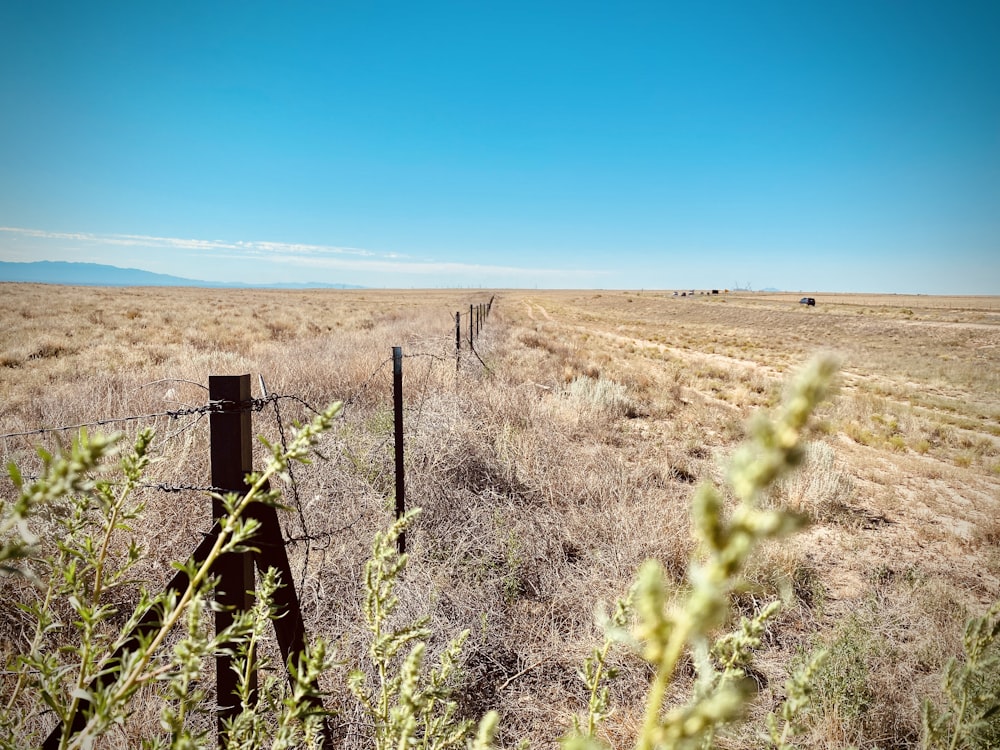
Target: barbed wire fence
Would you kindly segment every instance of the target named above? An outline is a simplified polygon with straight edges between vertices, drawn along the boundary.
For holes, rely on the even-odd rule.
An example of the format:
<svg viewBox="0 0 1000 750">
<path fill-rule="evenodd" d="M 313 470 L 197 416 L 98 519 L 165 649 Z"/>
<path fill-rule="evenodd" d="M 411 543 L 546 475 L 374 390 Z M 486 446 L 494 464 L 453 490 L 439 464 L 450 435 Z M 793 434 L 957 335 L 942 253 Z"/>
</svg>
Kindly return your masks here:
<svg viewBox="0 0 1000 750">
<path fill-rule="evenodd" d="M 353 418 L 371 422 L 372 416 L 357 408 L 386 400 L 386 396 L 401 379 L 402 362 L 407 360 L 410 373 L 407 389 L 408 403 L 404 406 L 400 390 L 393 404 L 393 431 L 376 419 L 375 433 L 385 432 L 366 446 L 367 456 L 351 455 L 350 430 L 341 435 L 334 434 L 315 452 L 320 461 L 332 463 L 345 456 L 357 465 L 369 463 L 368 476 L 375 479 L 375 491 L 386 492 L 389 483 L 378 478 L 393 473 L 396 479 L 397 515 L 402 512 L 402 488 L 405 469 L 402 462 L 403 422 L 407 422 L 407 431 L 419 432 L 442 369 L 454 366 L 456 389 L 461 383 L 460 375 L 476 362 L 488 373 L 489 369 L 475 346 L 492 306 L 493 298 L 487 303 L 470 306 L 469 311 L 455 313 L 456 333 L 453 352 L 449 353 L 450 337 L 433 337 L 408 342 L 421 350 L 403 353 L 401 347 L 394 347 L 393 355 L 380 361 L 341 401 L 343 406 L 339 420 L 344 423 Z M 34 447 L 39 438 L 53 437 L 60 448 L 64 447 L 63 436 L 86 430 L 148 426 L 156 427 L 156 436 L 150 449 L 152 453 L 168 451 L 170 442 L 183 435 L 190 435 L 209 417 L 235 412 L 263 415 L 269 410 L 274 418 L 258 420 L 275 436 L 283 451 L 288 449 L 288 427 L 297 423 L 289 413 L 312 415 L 322 413 L 314 400 L 295 393 L 271 392 L 262 374 L 258 374 L 259 396 L 236 400 L 209 398 L 205 403 L 93 419 L 0 433 L 0 445 L 5 461 L 12 456 L 11 445 Z M 303 545 L 297 590 L 304 591 L 313 552 L 320 552 L 321 566 L 334 539 L 356 526 L 369 511 L 363 506 L 348 519 L 318 530 L 306 511 L 301 491 L 309 479 L 292 466 L 288 471 L 287 493 L 297 529 L 288 532 L 275 523 L 282 547 Z M 176 477 L 140 482 L 140 489 L 168 494 L 190 493 L 217 496 L 233 490 L 210 482 L 184 481 Z M 136 391 L 156 385 L 183 383 L 210 391 L 203 383 L 182 378 L 162 378 L 140 385 Z M 387 472 L 388 449 L 391 443 L 396 457 L 394 471 Z M 38 480 L 40 475 L 22 470 L 21 477 L 30 483 Z M 474 357 L 462 357 L 467 351 Z"/>
</svg>

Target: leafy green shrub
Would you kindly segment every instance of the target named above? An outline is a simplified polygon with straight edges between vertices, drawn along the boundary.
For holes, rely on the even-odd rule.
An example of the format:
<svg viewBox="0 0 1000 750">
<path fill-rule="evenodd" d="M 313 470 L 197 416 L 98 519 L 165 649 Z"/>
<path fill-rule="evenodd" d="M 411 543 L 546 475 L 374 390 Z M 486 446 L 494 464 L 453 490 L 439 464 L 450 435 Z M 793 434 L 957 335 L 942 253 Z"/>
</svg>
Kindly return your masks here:
<svg viewBox="0 0 1000 750">
<path fill-rule="evenodd" d="M 846 729 L 860 727 L 866 718 L 876 697 L 870 685 L 870 655 L 886 646 L 879 640 L 857 614 L 853 614 L 840 624 L 833 639 L 828 646 L 829 656 L 816 676 L 813 686 L 821 710 L 828 712 Z"/>
</svg>

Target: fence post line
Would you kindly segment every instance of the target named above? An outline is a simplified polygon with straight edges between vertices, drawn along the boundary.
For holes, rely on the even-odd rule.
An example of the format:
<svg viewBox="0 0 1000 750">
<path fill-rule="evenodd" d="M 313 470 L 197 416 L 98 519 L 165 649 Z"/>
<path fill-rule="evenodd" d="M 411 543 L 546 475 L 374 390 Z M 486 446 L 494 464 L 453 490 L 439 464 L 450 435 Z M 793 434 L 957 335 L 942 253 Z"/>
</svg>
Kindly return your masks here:
<svg viewBox="0 0 1000 750">
<path fill-rule="evenodd" d="M 251 399 L 250 374 L 235 376 L 209 376 L 209 399 L 214 402 L 222 402 L 221 411 L 210 413 L 210 452 L 212 485 L 224 492 L 246 493 L 245 476 L 252 469 L 252 414 L 246 403 Z M 219 608 L 215 614 L 216 634 L 230 626 L 234 619 L 234 612 L 248 610 L 253 607 L 254 587 L 253 559 L 250 553 L 230 553 L 220 556 L 212 571 L 220 579 L 214 596 Z M 240 711 L 237 676 L 231 666 L 232 656 L 220 655 L 216 660 L 219 746 L 223 746 L 224 720 L 234 718 Z M 212 516 L 215 521 L 226 515 L 222 501 L 212 499 Z M 255 670 L 251 675 L 252 696 L 256 697 L 257 677 Z"/>
<path fill-rule="evenodd" d="M 402 348 L 397 346 L 393 348 L 393 387 L 394 421 L 395 484 L 395 513 L 398 520 L 405 512 L 405 487 L 403 429 Z M 397 549 L 400 554 L 405 553 L 405 531 L 400 534 L 397 540 Z"/>
<path fill-rule="evenodd" d="M 470 349 L 474 348 L 473 347 L 474 337 L 474 324 L 473 309 L 473 305 L 470 304 L 469 309 L 469 337 Z"/>
</svg>

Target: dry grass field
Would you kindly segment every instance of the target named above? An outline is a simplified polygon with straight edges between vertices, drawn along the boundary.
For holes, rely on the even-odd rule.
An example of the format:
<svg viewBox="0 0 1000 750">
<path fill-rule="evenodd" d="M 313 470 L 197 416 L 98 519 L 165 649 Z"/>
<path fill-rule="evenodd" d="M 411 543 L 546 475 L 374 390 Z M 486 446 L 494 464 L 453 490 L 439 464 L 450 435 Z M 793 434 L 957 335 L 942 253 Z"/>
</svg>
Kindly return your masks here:
<svg viewBox="0 0 1000 750">
<path fill-rule="evenodd" d="M 773 708 L 792 664 L 820 643 L 831 647 L 801 747 L 911 748 L 919 743 L 921 700 L 937 697 L 943 663 L 960 652 L 963 623 L 1000 598 L 1000 298 L 818 295 L 815 309 L 796 304 L 800 295 L 737 293 L 676 298 L 670 292 L 500 291 L 473 357 L 466 348 L 456 367 L 454 313 L 491 298 L 485 291 L 248 291 L 78 288 L 0 283 L 0 435 L 204 404 L 208 375 L 250 373 L 263 375 L 270 392 L 293 395 L 316 407 L 344 398 L 348 405 L 311 466 L 298 468 L 286 533 L 310 632 L 333 639 L 345 661 L 360 648 L 360 577 L 372 535 L 389 521 L 392 484 L 391 346 L 405 349 L 407 500 L 424 511 L 407 540 L 412 557 L 400 594 L 404 616 L 429 612 L 436 631 L 432 651 L 468 627 L 460 691 L 464 712 L 501 711 L 500 744 L 552 747 L 587 703 L 578 665 L 599 639 L 594 608 L 624 595 L 643 559 L 658 558 L 679 584 L 692 551 L 688 507 L 696 483 L 722 480 L 722 466 L 755 409 L 776 404 L 786 377 L 817 351 L 835 351 L 843 363 L 838 397 L 825 406 L 807 461 L 767 502 L 801 511 L 813 522 L 802 534 L 767 547 L 751 564 L 753 588 L 738 595 L 737 608 L 749 614 L 774 597 L 786 600 L 755 662 L 756 718 Z M 202 492 L 167 493 L 151 486 L 143 490 L 145 556 L 138 570 L 150 589 L 159 587 L 208 528 L 210 503 Z M 145 423 L 158 429 L 148 483 L 208 485 L 207 419 L 163 417 L 108 426 L 131 433 Z M 619 651 L 605 738 L 623 748 L 637 729 L 648 671 L 644 661 Z M 27 622 L 14 603 L 37 594 L 24 582 L 1 579 L 0 658 L 6 661 L 26 644 Z M 1 438 L 0 453 L 29 473 L 37 469 L 32 447 L 72 438 L 69 431 Z M 149 700 L 106 746 L 128 748 L 156 720 L 158 707 Z M 346 747 L 362 746 L 360 719 L 345 708 L 338 732 Z M 722 747 L 760 747 L 760 738 L 746 728 L 719 740 Z M 255 415 L 255 431 L 277 441 L 276 417 L 270 407 Z M 37 739 L 52 723 L 44 715 L 25 715 L 24 735 Z M 283 421 L 309 419 L 308 408 L 290 399 L 280 401 Z M 346 706 L 344 682 L 332 673 L 330 705 Z M 113 593 L 123 607 L 136 600 L 128 587 Z"/>
</svg>

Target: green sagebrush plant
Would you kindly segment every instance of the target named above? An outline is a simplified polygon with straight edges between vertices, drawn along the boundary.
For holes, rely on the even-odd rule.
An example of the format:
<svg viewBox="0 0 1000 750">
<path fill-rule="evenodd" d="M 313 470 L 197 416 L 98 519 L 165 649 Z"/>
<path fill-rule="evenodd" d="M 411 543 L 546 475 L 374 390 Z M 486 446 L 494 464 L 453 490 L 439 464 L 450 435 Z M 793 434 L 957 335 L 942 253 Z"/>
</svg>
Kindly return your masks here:
<svg viewBox="0 0 1000 750">
<path fill-rule="evenodd" d="M 50 453 L 40 448 L 38 452 L 43 464 L 43 479 L 26 486 L 16 465 L 12 463 L 8 466 L 8 472 L 18 491 L 18 498 L 12 503 L 0 503 L 0 574 L 19 574 L 31 577 L 31 570 L 20 563 L 37 551 L 39 539 L 31 530 L 30 517 L 49 510 L 52 505 L 68 495 L 88 493 L 95 487 L 91 474 L 105 457 L 114 453 L 119 436 L 89 436 L 84 429 L 69 452 L 57 459 Z"/>
<path fill-rule="evenodd" d="M 946 707 L 938 708 L 929 702 L 925 702 L 923 710 L 924 747 L 930 750 L 977 750 L 1000 746 L 1000 639 L 1000 602 L 993 605 L 982 617 L 974 618 L 967 624 L 963 639 L 964 661 L 950 660 L 943 671 L 942 686 L 946 701 Z"/>
<path fill-rule="evenodd" d="M 718 730 L 740 718 L 753 693 L 752 684 L 744 672 L 768 620 L 778 612 L 779 603 L 770 604 L 752 618 L 743 618 L 736 630 L 715 640 L 711 636 L 731 615 L 730 595 L 743 584 L 743 570 L 749 555 L 761 541 L 786 535 L 800 527 L 802 518 L 783 510 L 763 510 L 758 502 L 769 487 L 802 461 L 804 437 L 811 412 L 828 395 L 837 364 L 829 357 L 814 360 L 794 382 L 773 420 L 759 414 L 750 424 L 750 438 L 734 455 L 726 478 L 737 503 L 730 512 L 725 511 L 723 494 L 713 485 L 701 485 L 693 498 L 692 519 L 701 554 L 690 563 L 686 587 L 670 600 L 665 574 L 658 561 L 646 561 L 629 596 L 636 620 L 630 635 L 622 626 L 625 620 L 621 603 L 612 619 L 607 644 L 588 658 L 583 674 L 591 695 L 585 729 L 580 721 L 564 744 L 573 750 L 602 750 L 608 747 L 598 736 L 597 727 L 608 712 L 607 692 L 599 686 L 609 643 L 617 639 L 631 642 L 655 671 L 646 698 L 643 722 L 635 744 L 636 749 L 710 747 Z M 786 748 L 808 703 L 808 690 L 801 676 L 793 676 L 787 687 L 788 697 L 777 715 L 771 717 L 763 739 L 778 748 Z M 682 706 L 666 708 L 668 690 L 684 657 L 691 657 L 697 675 L 689 701 Z M 814 670 L 822 656 L 818 655 L 806 668 Z"/>
<path fill-rule="evenodd" d="M 414 510 L 397 520 L 386 533 L 376 533 L 371 556 L 365 567 L 363 616 L 371 638 L 367 656 L 375 674 L 370 677 L 361 669 L 353 669 L 348 676 L 350 689 L 363 708 L 366 717 L 373 727 L 372 738 L 376 750 L 404 750 L 408 748 L 423 750 L 443 750 L 465 746 L 473 722 L 455 718 L 458 706 L 452 695 L 457 662 L 463 644 L 469 634 L 468 629 L 451 641 L 441 654 L 438 666 L 428 672 L 422 669 L 427 639 L 431 634 L 426 616 L 396 627 L 391 624 L 392 616 L 398 604 L 395 589 L 407 562 L 407 555 L 396 553 L 396 541 L 420 511 Z M 491 711 L 481 720 L 474 744 L 478 747 L 489 747 L 499 717 Z"/>
<path fill-rule="evenodd" d="M 70 450 L 57 458 L 41 450 L 43 474 L 29 485 L 14 465 L 7 467 L 19 497 L 0 509 L 0 560 L 6 573 L 22 575 L 40 589 L 41 595 L 20 607 L 33 626 L 28 646 L 8 667 L 18 678 L 0 697 L 0 747 L 19 748 L 39 738 L 25 735 L 25 723 L 41 715 L 40 726 L 61 726 L 60 749 L 89 747 L 112 727 L 126 723 L 131 701 L 142 688 L 154 688 L 166 698 L 160 725 L 166 734 L 146 739 L 146 746 L 160 748 L 185 748 L 206 746 L 206 732 L 191 729 L 187 720 L 202 696 L 198 685 L 205 656 L 236 647 L 241 678 L 256 658 L 255 642 L 273 613 L 270 602 L 279 583 L 273 571 L 263 577 L 257 607 L 236 617 L 230 627 L 210 638 L 201 626 L 215 582 L 211 566 L 226 552 L 247 551 L 260 522 L 243 516 L 251 502 L 278 505 L 280 494 L 269 489 L 271 479 L 285 476 L 290 461 L 308 461 L 309 449 L 341 409 L 338 402 L 297 431 L 287 450 L 268 445 L 272 455 L 264 471 L 248 475 L 246 494 L 221 497 L 225 510 L 215 542 L 202 564 L 191 561 L 176 566 L 187 574 L 185 589 L 153 596 L 144 590 L 124 626 L 116 626 L 119 610 L 105 595 L 123 582 L 142 552 L 132 539 L 123 558 L 112 565 L 109 553 L 116 533 L 128 534 L 142 508 L 129 500 L 149 461 L 152 431 L 141 431 L 132 449 L 119 459 L 120 482 L 98 478 L 102 461 L 115 455 L 122 436 L 92 436 L 82 431 Z M 328 666 L 323 642 L 318 642 L 296 663 L 288 665 L 294 683 L 287 690 L 275 681 L 265 681 L 259 700 L 253 704 L 247 679 L 241 679 L 242 712 L 226 728 L 227 747 L 289 747 L 316 744 L 321 720 L 314 708 L 316 676 Z M 43 559 L 31 559 L 41 547 L 30 523 L 47 512 L 55 518 L 59 530 L 54 552 Z M 150 608 L 157 614 L 154 627 L 117 658 L 109 658 Z M 275 710 L 276 721 L 261 722 L 261 706 Z M 73 728 L 73 716 L 83 715 L 82 727 Z"/>
</svg>

